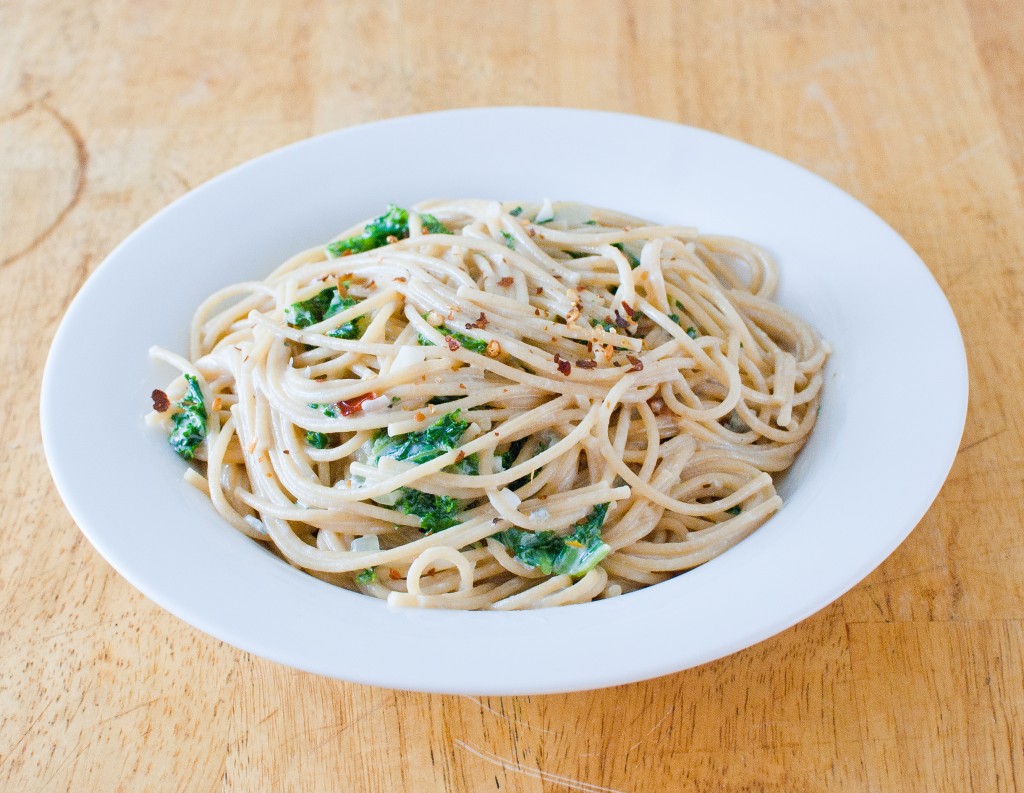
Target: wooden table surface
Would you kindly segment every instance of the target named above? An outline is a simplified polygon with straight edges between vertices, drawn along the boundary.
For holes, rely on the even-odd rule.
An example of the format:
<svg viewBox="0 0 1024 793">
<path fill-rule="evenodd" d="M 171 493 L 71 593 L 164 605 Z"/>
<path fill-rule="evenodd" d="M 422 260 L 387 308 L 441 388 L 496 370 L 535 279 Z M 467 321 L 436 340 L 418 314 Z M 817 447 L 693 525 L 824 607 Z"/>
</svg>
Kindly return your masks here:
<svg viewBox="0 0 1024 793">
<path fill-rule="evenodd" d="M 0 2 L 0 395 L 0 517 L 0 788 L 5 790 L 442 791 L 1007 791 L 1024 789 L 1024 461 L 1020 414 L 1024 264 L 1024 5 L 1017 0 L 866 0 L 496 3 L 209 1 Z M 960 454 L 937 501 L 904 545 L 854 590 L 800 625 L 732 657 L 648 683 L 564 696 L 482 698 L 420 695 L 347 684 L 290 670 L 239 651 L 166 614 L 114 573 L 82 537 L 61 503 L 47 471 L 38 430 L 39 379 L 50 340 L 70 299 L 107 253 L 135 227 L 171 200 L 230 166 L 305 136 L 381 118 L 452 106 L 551 104 L 625 111 L 706 127 L 776 152 L 833 181 L 879 213 L 919 252 L 947 293 L 962 328 L 971 367 L 971 406 Z M 76 403 L 88 418 L 103 412 L 101 394 L 79 394 Z"/>
</svg>

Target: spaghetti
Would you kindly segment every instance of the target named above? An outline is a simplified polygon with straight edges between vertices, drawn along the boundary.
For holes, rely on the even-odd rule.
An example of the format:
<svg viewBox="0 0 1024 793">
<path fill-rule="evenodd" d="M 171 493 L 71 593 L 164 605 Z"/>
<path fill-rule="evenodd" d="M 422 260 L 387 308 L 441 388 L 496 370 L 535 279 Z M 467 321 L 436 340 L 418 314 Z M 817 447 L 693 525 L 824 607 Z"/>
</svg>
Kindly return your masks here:
<svg viewBox="0 0 1024 793">
<path fill-rule="evenodd" d="M 771 300 L 777 281 L 776 265 L 762 249 L 738 239 L 700 235 L 691 228 L 655 225 L 621 214 L 578 204 L 533 205 L 466 200 L 426 202 L 409 211 L 390 206 L 386 214 L 348 230 L 330 244 L 300 253 L 263 280 L 237 284 L 211 295 L 194 314 L 188 359 L 155 347 L 151 354 L 181 370 L 181 376 L 155 394 L 150 423 L 163 429 L 181 455 L 195 461 L 185 477 L 207 493 L 221 517 L 297 567 L 329 582 L 404 606 L 468 609 L 523 609 L 586 602 L 655 584 L 716 557 L 761 525 L 782 506 L 771 476 L 789 468 L 815 424 L 828 348 L 811 327 Z"/>
</svg>

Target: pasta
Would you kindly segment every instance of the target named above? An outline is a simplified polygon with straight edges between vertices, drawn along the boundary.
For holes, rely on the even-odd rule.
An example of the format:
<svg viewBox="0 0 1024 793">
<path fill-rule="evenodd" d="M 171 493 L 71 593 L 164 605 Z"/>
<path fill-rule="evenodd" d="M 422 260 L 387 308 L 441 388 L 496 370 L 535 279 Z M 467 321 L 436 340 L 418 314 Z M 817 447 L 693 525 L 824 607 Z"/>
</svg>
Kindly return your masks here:
<svg viewBox="0 0 1024 793">
<path fill-rule="evenodd" d="M 194 314 L 188 358 L 154 347 L 151 354 L 182 372 L 166 389 L 153 391 L 154 410 L 148 418 L 192 464 L 186 474 L 228 523 L 302 570 L 336 585 L 402 606 L 508 610 L 563 605 L 610 597 L 660 582 L 718 556 L 760 526 L 782 506 L 771 477 L 789 468 L 815 425 L 829 348 L 809 325 L 772 301 L 778 272 L 767 252 L 741 239 L 702 235 L 687 227 L 654 225 L 616 212 L 572 203 L 512 204 L 485 200 L 427 201 L 408 211 L 397 207 L 285 262 L 265 280 L 232 285 L 210 296 Z"/>
</svg>

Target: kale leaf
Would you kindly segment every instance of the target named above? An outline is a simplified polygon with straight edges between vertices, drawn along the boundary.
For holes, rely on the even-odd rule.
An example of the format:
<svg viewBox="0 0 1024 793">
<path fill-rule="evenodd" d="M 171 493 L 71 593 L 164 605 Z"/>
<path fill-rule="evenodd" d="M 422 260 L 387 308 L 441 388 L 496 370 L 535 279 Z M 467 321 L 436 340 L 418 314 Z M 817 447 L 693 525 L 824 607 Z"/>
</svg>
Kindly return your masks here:
<svg viewBox="0 0 1024 793">
<path fill-rule="evenodd" d="M 329 287 L 311 298 L 290 305 L 284 312 L 284 318 L 291 327 L 305 328 L 323 321 L 357 304 L 357 299 L 341 295 L 336 287 Z M 359 324 L 363 317 L 357 317 L 326 333 L 330 337 L 346 339 L 357 339 L 361 334 Z"/>
<path fill-rule="evenodd" d="M 376 582 L 377 578 L 375 569 L 371 567 L 372 568 L 367 568 L 358 573 L 355 578 L 356 582 L 363 585 L 368 585 Z"/>
<path fill-rule="evenodd" d="M 184 374 L 187 385 L 185 396 L 175 405 L 178 411 L 171 417 L 173 428 L 168 440 L 173 449 L 183 458 L 187 460 L 193 459 L 196 447 L 204 440 L 207 434 L 207 414 L 197 378 L 189 374 Z"/>
<path fill-rule="evenodd" d="M 429 494 L 418 490 L 403 487 L 400 491 L 401 496 L 395 507 L 406 515 L 414 515 L 420 518 L 420 529 L 426 534 L 430 534 L 450 528 L 460 522 L 457 514 L 461 507 L 461 502 L 457 499 L 450 496 Z"/>
<path fill-rule="evenodd" d="M 307 431 L 305 437 L 307 443 L 311 446 L 317 449 L 325 449 L 329 444 L 329 436 L 325 433 L 313 431 Z"/>
<path fill-rule="evenodd" d="M 438 329 L 443 335 L 453 337 L 464 348 L 473 352 L 482 354 L 486 352 L 488 342 L 468 336 L 457 331 L 450 331 L 443 327 Z M 418 334 L 418 343 L 422 346 L 434 346 L 434 343 L 421 334 Z"/>
<path fill-rule="evenodd" d="M 375 463 L 382 457 L 388 457 L 401 461 L 407 461 L 419 464 L 430 461 L 455 448 L 470 423 L 460 419 L 461 408 L 443 416 L 443 417 L 425 429 L 392 437 L 384 430 L 379 431 L 373 440 L 369 457 L 371 463 Z"/>
<path fill-rule="evenodd" d="M 557 575 L 566 574 L 577 578 L 585 574 L 610 553 L 611 548 L 601 540 L 601 530 L 609 504 L 596 505 L 589 515 L 578 523 L 569 535 L 562 537 L 552 531 L 530 532 L 514 527 L 497 533 L 492 537 L 504 545 L 516 559 L 546 575 Z"/>
<path fill-rule="evenodd" d="M 369 222 L 362 233 L 328 244 L 327 249 L 331 255 L 336 257 L 351 253 L 365 252 L 389 244 L 388 237 L 403 239 L 409 237 L 408 211 L 393 204 L 389 204 L 384 214 Z M 433 216 L 425 213 L 420 213 L 422 227 L 425 232 L 433 234 L 442 233 L 447 234 L 451 232 Z"/>
<path fill-rule="evenodd" d="M 613 247 L 617 248 L 623 253 L 630 265 L 631 269 L 637 269 L 640 265 L 640 260 L 638 256 L 623 243 L 613 243 Z"/>
</svg>

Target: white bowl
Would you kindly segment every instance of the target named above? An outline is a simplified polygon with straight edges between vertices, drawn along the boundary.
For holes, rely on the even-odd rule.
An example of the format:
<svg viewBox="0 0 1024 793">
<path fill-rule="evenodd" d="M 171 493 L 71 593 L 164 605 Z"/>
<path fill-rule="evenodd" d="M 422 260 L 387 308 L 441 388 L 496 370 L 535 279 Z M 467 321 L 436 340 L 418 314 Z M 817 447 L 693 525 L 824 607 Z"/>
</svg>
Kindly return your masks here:
<svg viewBox="0 0 1024 793">
<path fill-rule="evenodd" d="M 356 127 L 297 143 L 231 170 L 179 199 L 133 233 L 98 268 L 68 310 L 51 349 L 42 386 L 42 421 L 45 449 L 58 490 L 85 535 L 121 574 L 152 599 L 194 626 L 250 652 L 315 673 L 393 688 L 454 693 L 499 694 L 558 692 L 614 685 L 670 673 L 723 656 L 765 639 L 824 607 L 864 577 L 900 543 L 930 506 L 952 464 L 964 423 L 967 398 L 966 359 L 955 319 L 937 284 L 911 248 L 874 213 L 826 181 L 773 155 L 709 132 L 639 117 L 553 108 L 502 108 L 435 113 Z M 786 502 L 781 512 L 735 548 L 697 569 L 630 595 L 594 603 L 521 613 L 476 613 L 403 610 L 330 586 L 287 565 L 221 521 L 203 495 L 181 481 L 184 463 L 143 422 L 151 392 L 171 374 L 148 361 L 147 348 L 155 343 L 184 352 L 192 309 L 214 289 L 237 281 L 262 278 L 282 260 L 394 202 L 406 204 L 433 197 L 575 200 L 752 240 L 777 255 L 781 270 L 780 301 L 812 322 L 833 345 L 818 428 L 780 488 Z"/>
</svg>

